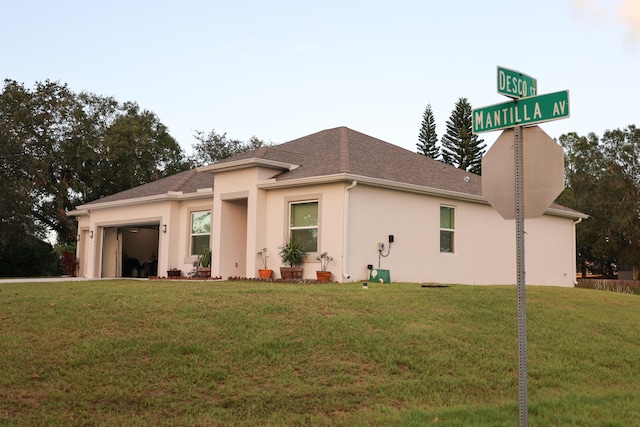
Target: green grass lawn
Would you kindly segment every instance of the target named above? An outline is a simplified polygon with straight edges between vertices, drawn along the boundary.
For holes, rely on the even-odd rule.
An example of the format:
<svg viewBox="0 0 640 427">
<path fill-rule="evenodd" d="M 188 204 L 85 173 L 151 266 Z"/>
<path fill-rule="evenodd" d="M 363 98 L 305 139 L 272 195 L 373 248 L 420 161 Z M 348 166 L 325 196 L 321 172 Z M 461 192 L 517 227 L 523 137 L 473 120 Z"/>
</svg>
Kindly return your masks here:
<svg viewBox="0 0 640 427">
<path fill-rule="evenodd" d="M 515 287 L 452 286 L 447 288 L 424 288 L 416 284 L 372 284 L 364 291 L 360 283 L 315 285 L 249 282 L 113 281 L 0 284 L 0 425 L 292 425 L 513 426 L 518 424 L 517 315 Z M 591 290 L 527 287 L 529 424 L 533 426 L 640 426 L 640 296 Z"/>
</svg>

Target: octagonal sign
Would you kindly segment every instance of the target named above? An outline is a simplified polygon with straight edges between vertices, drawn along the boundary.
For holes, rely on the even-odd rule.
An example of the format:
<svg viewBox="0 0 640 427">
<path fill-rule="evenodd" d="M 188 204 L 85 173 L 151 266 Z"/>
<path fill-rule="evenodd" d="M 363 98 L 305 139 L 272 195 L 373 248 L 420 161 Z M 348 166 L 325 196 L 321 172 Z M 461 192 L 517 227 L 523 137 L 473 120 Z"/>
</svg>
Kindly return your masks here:
<svg viewBox="0 0 640 427">
<path fill-rule="evenodd" d="M 524 204 L 524 218 L 533 218 L 541 216 L 560 194 L 564 188 L 564 153 L 562 148 L 538 126 L 523 128 Z M 482 189 L 483 195 L 488 201 L 501 215 L 505 219 L 515 219 L 515 169 L 514 140 L 515 132 L 510 129 L 504 131 L 482 159 Z"/>
</svg>

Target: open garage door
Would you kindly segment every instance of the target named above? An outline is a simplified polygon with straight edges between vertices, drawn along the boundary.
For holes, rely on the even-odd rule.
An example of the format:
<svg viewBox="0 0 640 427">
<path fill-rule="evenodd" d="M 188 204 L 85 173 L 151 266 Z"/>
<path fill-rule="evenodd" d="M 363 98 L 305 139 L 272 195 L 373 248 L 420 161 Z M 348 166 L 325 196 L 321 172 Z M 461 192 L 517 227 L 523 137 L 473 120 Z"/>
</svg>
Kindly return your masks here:
<svg viewBox="0 0 640 427">
<path fill-rule="evenodd" d="M 104 228 L 104 236 L 102 258 L 102 277 L 145 277 L 157 275 L 157 265 L 159 242 L 159 223 L 122 225 Z"/>
</svg>

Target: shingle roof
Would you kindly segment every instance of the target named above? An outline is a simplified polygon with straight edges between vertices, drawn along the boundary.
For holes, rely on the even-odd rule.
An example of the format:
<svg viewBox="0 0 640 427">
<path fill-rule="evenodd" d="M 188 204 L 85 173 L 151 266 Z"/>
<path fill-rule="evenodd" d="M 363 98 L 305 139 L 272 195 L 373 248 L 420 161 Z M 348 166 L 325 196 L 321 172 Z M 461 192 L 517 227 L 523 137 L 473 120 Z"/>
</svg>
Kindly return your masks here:
<svg viewBox="0 0 640 427">
<path fill-rule="evenodd" d="M 345 127 L 339 127 L 322 131 L 278 145 L 263 147 L 217 162 L 216 165 L 223 165 L 244 160 L 258 159 L 299 166 L 290 170 L 276 171 L 273 177 L 277 181 L 283 182 L 300 179 L 342 174 L 359 176 L 475 196 L 482 196 L 481 176 L 474 174 Z M 116 201 L 165 194 L 170 191 L 195 192 L 200 188 L 213 188 L 213 174 L 194 169 L 112 195 L 86 204 Z M 569 212 L 577 212 L 553 203 L 553 208 Z"/>
<path fill-rule="evenodd" d="M 198 189 L 209 188 L 213 188 L 213 178 L 211 174 L 199 172 L 194 169 L 178 173 L 169 177 L 145 184 L 86 203 L 86 205 L 124 200 L 166 194 L 171 191 L 187 193 L 195 193 Z"/>
<path fill-rule="evenodd" d="M 479 176 L 383 141 L 345 127 L 340 127 L 322 131 L 275 146 L 265 147 L 218 162 L 223 163 L 252 158 L 257 158 L 295 164 L 301 166 L 278 174 L 274 177 L 277 181 L 281 181 L 337 174 L 348 174 L 469 194 L 481 196 L 481 180 Z"/>
</svg>

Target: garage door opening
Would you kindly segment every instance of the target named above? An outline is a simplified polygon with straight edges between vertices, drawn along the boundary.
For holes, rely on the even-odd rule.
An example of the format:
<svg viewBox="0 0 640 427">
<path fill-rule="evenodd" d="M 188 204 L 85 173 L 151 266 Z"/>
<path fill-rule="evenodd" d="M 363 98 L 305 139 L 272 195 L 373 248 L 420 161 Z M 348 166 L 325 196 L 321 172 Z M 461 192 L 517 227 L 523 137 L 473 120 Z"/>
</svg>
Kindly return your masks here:
<svg viewBox="0 0 640 427">
<path fill-rule="evenodd" d="M 159 223 L 154 224 L 135 224 L 123 226 L 105 228 L 105 237 L 103 247 L 103 262 L 102 277 L 127 277 L 144 278 L 157 275 L 159 238 Z"/>
</svg>

